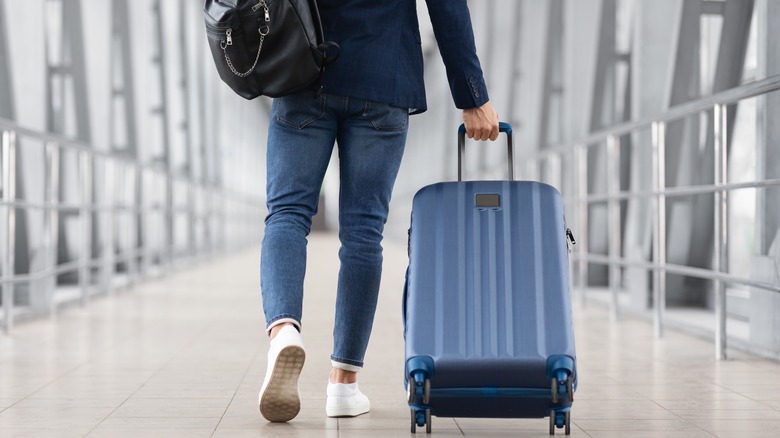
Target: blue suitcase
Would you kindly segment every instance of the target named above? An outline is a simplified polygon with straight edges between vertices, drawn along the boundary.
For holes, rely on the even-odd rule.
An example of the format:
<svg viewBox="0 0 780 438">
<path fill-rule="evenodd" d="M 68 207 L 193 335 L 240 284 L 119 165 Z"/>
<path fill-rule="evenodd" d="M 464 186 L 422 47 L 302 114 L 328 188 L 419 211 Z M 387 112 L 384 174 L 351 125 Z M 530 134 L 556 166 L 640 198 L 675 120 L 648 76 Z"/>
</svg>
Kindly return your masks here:
<svg viewBox="0 0 780 438">
<path fill-rule="evenodd" d="M 503 122 L 500 129 L 507 134 L 510 169 L 510 181 L 461 181 L 466 130 L 462 125 L 459 134 L 459 181 L 438 183 L 422 188 L 414 197 L 409 238 L 409 263 L 404 301 L 406 384 L 410 407 L 412 433 L 420 426 L 431 432 L 431 417 L 549 418 L 550 435 L 559 427 L 570 433 L 570 410 L 577 383 L 576 360 L 571 318 L 568 261 L 569 244 L 575 241 L 566 227 L 560 193 L 553 187 L 542 183 L 512 180 L 512 128 Z"/>
</svg>

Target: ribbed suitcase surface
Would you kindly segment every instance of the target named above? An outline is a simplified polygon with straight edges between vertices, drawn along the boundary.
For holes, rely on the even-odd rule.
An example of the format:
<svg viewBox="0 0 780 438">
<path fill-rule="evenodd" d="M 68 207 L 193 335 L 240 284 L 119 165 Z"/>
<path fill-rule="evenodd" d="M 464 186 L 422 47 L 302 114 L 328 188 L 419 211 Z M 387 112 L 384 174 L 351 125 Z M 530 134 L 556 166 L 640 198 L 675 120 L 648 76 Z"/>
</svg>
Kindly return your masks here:
<svg viewBox="0 0 780 438">
<path fill-rule="evenodd" d="M 553 409 L 566 408 L 572 404 L 567 399 L 551 402 L 551 380 L 559 369 L 569 368 L 576 386 L 575 354 L 569 293 L 568 248 L 561 197 L 556 189 L 546 184 L 524 181 L 473 181 L 439 183 L 420 189 L 414 200 L 410 233 L 410 263 L 404 304 L 407 370 L 407 378 L 418 369 L 424 369 L 430 378 L 430 401 L 423 406 L 437 416 L 472 417 L 544 417 Z"/>
</svg>

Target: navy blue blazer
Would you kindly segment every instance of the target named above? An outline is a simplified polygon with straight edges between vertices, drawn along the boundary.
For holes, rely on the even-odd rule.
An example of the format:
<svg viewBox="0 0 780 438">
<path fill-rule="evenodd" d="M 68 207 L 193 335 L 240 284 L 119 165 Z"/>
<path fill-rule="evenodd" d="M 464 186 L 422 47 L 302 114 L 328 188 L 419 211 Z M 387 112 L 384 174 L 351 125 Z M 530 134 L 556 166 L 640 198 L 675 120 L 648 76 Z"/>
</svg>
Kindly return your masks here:
<svg viewBox="0 0 780 438">
<path fill-rule="evenodd" d="M 318 0 L 325 39 L 337 42 L 341 47 L 341 54 L 337 61 L 325 69 L 323 92 L 371 100 L 409 109 L 413 114 L 427 110 L 423 77 L 423 59 L 417 14 L 416 0 Z M 435 35 L 446 69 L 452 95 L 456 106 L 462 109 L 478 107 L 489 100 L 482 70 L 476 52 L 472 25 L 466 0 L 426 0 Z"/>
</svg>

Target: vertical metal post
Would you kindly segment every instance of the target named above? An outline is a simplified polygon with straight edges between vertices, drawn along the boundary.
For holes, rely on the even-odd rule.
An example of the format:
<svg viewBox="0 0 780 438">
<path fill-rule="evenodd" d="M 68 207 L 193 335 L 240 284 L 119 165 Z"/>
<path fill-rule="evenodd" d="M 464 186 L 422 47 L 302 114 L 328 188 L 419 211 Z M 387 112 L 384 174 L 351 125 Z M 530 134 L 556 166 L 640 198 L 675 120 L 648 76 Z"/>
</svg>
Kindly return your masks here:
<svg viewBox="0 0 780 438">
<path fill-rule="evenodd" d="M 0 66 L 0 117 L 12 120 L 16 119 L 15 103 L 11 71 L 10 52 L 8 43 L 9 39 L 5 9 L 3 2 L 0 2 L 0 59 L 4 60 Z"/>
<path fill-rule="evenodd" d="M 228 199 L 220 193 L 220 185 L 215 188 L 215 193 L 218 202 L 216 214 L 219 231 L 219 247 L 221 252 L 227 251 L 230 247 L 228 228 L 228 219 L 229 217 L 228 212 L 237 213 L 229 199 Z"/>
<path fill-rule="evenodd" d="M 158 268 L 161 268 L 164 266 L 167 260 L 167 250 L 168 246 L 167 242 L 168 220 L 168 189 L 165 183 L 165 178 L 164 171 L 160 171 L 152 174 L 152 187 L 160 187 L 161 195 L 156 201 L 154 208 L 159 215 L 158 230 L 157 235 L 158 239 L 156 243 L 157 247 Z M 158 269 L 155 273 L 156 274 L 162 271 Z"/>
<path fill-rule="evenodd" d="M 6 130 L 2 135 L 2 168 L 3 174 L 2 199 L 5 206 L 3 217 L 2 231 L 6 247 L 2 259 L 2 301 L 4 317 L 4 330 L 6 334 L 10 333 L 13 327 L 14 287 L 15 251 L 15 208 L 12 204 L 15 200 L 16 166 L 15 147 L 15 133 Z"/>
<path fill-rule="evenodd" d="M 615 322 L 619 317 L 619 296 L 621 277 L 621 266 L 617 261 L 621 255 L 621 226 L 620 201 L 618 197 L 620 192 L 620 138 L 611 134 L 607 139 L 607 165 L 608 173 L 607 177 L 608 191 L 610 198 L 608 205 L 609 213 L 609 256 L 610 260 L 609 271 L 609 282 L 611 294 L 610 305 L 610 318 Z"/>
<path fill-rule="evenodd" d="M 663 337 L 664 331 L 663 323 L 666 304 L 666 274 L 665 270 L 666 258 L 666 220 L 665 189 L 665 140 L 666 124 L 662 122 L 654 122 L 652 126 L 653 148 L 653 186 L 656 193 L 654 197 L 653 208 L 654 236 L 653 247 L 654 265 L 653 300 L 654 310 L 653 314 L 654 332 L 657 339 Z"/>
<path fill-rule="evenodd" d="M 48 312 L 50 317 L 54 316 L 57 312 L 55 297 L 57 278 L 56 272 L 59 234 L 59 204 L 60 166 L 59 159 L 60 153 L 58 144 L 47 143 L 45 147 L 46 161 L 46 169 L 45 176 L 46 180 L 44 198 L 47 208 L 44 212 L 44 224 L 43 243 L 45 256 L 45 269 L 53 271 L 51 275 L 43 279 L 45 299 L 48 306 Z"/>
<path fill-rule="evenodd" d="M 126 259 L 128 280 L 130 285 L 136 284 L 138 277 L 139 244 L 138 237 L 141 229 L 138 211 L 144 207 L 141 203 L 135 203 L 134 200 L 143 199 L 138 196 L 139 186 L 140 172 L 135 164 L 125 164 L 123 180 L 125 184 L 123 194 L 123 205 L 125 213 L 127 217 L 126 237 L 128 244 Z"/>
<path fill-rule="evenodd" d="M 205 197 L 204 226 L 206 237 L 205 237 L 210 255 L 214 254 L 217 246 L 216 242 L 217 240 L 214 223 L 215 204 L 213 192 L 214 190 L 213 186 L 207 183 L 204 187 Z"/>
<path fill-rule="evenodd" d="M 177 213 L 175 209 L 176 205 L 174 197 L 174 182 L 170 173 L 164 173 L 161 178 L 165 188 L 165 203 L 164 205 L 166 221 L 165 225 L 166 229 L 164 234 L 166 237 L 163 241 L 163 252 L 165 261 L 160 265 L 167 265 L 173 269 L 175 250 L 175 225 Z"/>
<path fill-rule="evenodd" d="M 166 49 L 164 31 L 165 27 L 163 21 L 161 4 L 161 0 L 153 0 L 152 7 L 153 21 L 151 26 L 154 26 L 155 42 L 157 46 L 157 51 L 152 60 L 157 69 L 157 79 L 159 86 L 159 104 L 152 109 L 153 117 L 159 117 L 161 129 L 163 153 L 161 160 L 164 164 L 167 171 L 170 169 L 171 159 L 171 140 L 169 120 L 170 118 L 170 111 L 168 103 L 167 62 Z M 186 22 L 183 19 L 181 23 Z"/>
<path fill-rule="evenodd" d="M 129 265 L 130 261 L 128 255 L 129 241 L 125 235 L 126 229 L 130 228 L 129 223 L 129 218 L 126 219 L 127 212 L 126 207 L 126 197 L 128 181 L 127 163 L 123 161 L 115 161 L 115 179 L 113 208 L 114 214 L 114 230 L 112 234 L 116 244 L 114 252 L 115 255 L 114 266 L 115 271 L 120 263 L 124 264 L 126 277 L 129 281 L 130 276 L 129 269 Z M 118 254 L 119 259 L 116 258 Z"/>
<path fill-rule="evenodd" d="M 81 297 L 80 302 L 82 306 L 86 305 L 89 300 L 89 294 L 92 254 L 92 213 L 93 209 L 92 184 L 92 168 L 91 157 L 89 153 L 85 151 L 81 151 L 78 156 L 79 160 L 79 167 L 78 172 L 81 183 L 80 190 L 80 206 L 79 211 L 81 230 L 81 253 L 79 271 L 79 284 L 81 292 Z"/>
<path fill-rule="evenodd" d="M 148 278 L 150 274 L 153 246 L 151 241 L 155 227 L 155 221 L 156 213 L 152 207 L 153 203 L 152 192 L 149 187 L 153 182 L 151 170 L 139 167 L 138 180 L 137 186 L 141 194 L 140 210 L 137 216 L 139 225 L 141 229 L 141 241 L 139 247 L 139 253 L 141 262 L 140 273 L 142 277 Z"/>
<path fill-rule="evenodd" d="M 188 181 L 186 186 L 187 194 L 187 231 L 188 241 L 187 245 L 188 249 L 188 256 L 194 259 L 198 252 L 196 229 L 197 218 L 196 215 L 196 194 L 195 179 L 191 177 Z"/>
<path fill-rule="evenodd" d="M 115 260 L 115 236 L 116 206 L 115 200 L 116 178 L 115 164 L 113 159 L 105 159 L 103 164 L 104 176 L 104 194 L 103 215 L 105 223 L 105 240 L 102 247 L 102 265 L 101 274 L 104 291 L 109 295 L 112 295 L 114 291 L 113 284 L 116 263 Z"/>
<path fill-rule="evenodd" d="M 589 205 L 587 200 L 588 192 L 587 157 L 587 145 L 579 145 L 575 147 L 577 156 L 576 157 L 578 184 L 577 193 L 578 193 L 579 207 L 578 211 L 579 217 L 579 225 L 578 244 L 580 260 L 579 261 L 579 287 L 580 293 L 579 299 L 582 306 L 586 306 L 586 292 L 588 284 L 588 216 Z"/>
<path fill-rule="evenodd" d="M 726 189 L 720 188 L 715 190 L 714 227 L 714 265 L 713 270 L 717 272 L 728 272 L 728 193 Z M 714 107 L 714 161 L 715 165 L 714 180 L 717 187 L 728 183 L 728 153 L 727 142 L 728 134 L 727 130 L 728 118 L 727 106 L 719 104 Z M 725 281 L 716 278 L 714 285 L 715 291 L 715 311 L 716 317 L 715 340 L 715 355 L 717 360 L 722 360 L 726 358 L 727 339 L 726 326 L 726 302 Z"/>
</svg>

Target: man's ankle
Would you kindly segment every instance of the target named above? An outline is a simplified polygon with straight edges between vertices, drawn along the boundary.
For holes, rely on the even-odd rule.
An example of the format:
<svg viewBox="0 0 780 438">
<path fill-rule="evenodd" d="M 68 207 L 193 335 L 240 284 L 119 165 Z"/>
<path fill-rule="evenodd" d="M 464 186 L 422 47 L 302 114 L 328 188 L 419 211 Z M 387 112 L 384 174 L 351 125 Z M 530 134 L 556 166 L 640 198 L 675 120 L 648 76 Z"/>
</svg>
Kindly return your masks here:
<svg viewBox="0 0 780 438">
<path fill-rule="evenodd" d="M 336 368 L 332 368 L 329 379 L 330 383 L 334 383 L 349 384 L 357 382 L 357 373 Z"/>
<path fill-rule="evenodd" d="M 285 322 L 277 325 L 271 328 L 270 335 L 270 340 L 273 340 L 281 329 L 287 326 L 291 326 L 291 327 L 295 328 L 295 325 L 289 322 Z"/>
</svg>

